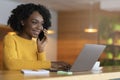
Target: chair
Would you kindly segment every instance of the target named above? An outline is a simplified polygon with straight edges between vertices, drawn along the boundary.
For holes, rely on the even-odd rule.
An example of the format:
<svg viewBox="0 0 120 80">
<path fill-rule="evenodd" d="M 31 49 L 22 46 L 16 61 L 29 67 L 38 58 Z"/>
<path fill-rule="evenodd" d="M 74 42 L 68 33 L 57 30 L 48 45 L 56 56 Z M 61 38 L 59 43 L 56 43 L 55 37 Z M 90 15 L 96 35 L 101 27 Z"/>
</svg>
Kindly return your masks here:
<svg viewBox="0 0 120 80">
<path fill-rule="evenodd" d="M 11 29 L 10 28 L 10 27 L 6 25 L 0 25 L 0 71 L 2 68 L 2 59 L 3 47 L 3 42 L 4 36 L 9 32 L 13 30 Z"/>
</svg>

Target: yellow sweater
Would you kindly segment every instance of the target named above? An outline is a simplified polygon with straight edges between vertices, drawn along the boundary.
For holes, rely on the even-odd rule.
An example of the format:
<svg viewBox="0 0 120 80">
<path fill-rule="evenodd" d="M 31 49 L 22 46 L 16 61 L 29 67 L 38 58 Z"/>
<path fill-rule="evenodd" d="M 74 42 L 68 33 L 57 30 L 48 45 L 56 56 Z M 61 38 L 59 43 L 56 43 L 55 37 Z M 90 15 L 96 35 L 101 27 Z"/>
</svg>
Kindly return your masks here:
<svg viewBox="0 0 120 80">
<path fill-rule="evenodd" d="M 20 37 L 14 33 L 14 34 L 9 33 L 5 36 L 4 41 L 4 51 L 3 58 L 4 64 L 4 68 L 8 70 L 14 70 L 29 69 L 40 69 L 42 68 L 47 69 L 51 67 L 51 65 L 50 61 L 48 61 L 46 60 L 46 56 L 44 52 L 40 53 L 37 53 L 37 46 L 35 40 L 28 40 L 21 37 Z"/>
</svg>

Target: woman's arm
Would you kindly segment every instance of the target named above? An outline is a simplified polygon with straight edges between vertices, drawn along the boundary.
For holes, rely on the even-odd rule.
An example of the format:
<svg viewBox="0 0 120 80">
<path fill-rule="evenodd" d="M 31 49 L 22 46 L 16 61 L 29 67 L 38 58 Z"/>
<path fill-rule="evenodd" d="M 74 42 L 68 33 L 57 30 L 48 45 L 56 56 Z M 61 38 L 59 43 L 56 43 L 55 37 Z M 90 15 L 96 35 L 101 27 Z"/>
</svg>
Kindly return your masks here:
<svg viewBox="0 0 120 80">
<path fill-rule="evenodd" d="M 39 59 L 37 60 L 28 60 L 24 59 L 23 61 L 23 59 L 19 59 L 16 48 L 15 41 L 12 36 L 8 35 L 7 35 L 4 40 L 4 53 L 3 58 L 4 56 L 4 62 L 5 68 L 9 69 L 10 70 L 14 70 L 29 69 L 39 69 L 43 68 L 47 69 L 51 67 L 51 62 L 50 61 L 46 61 L 45 56 L 45 54 L 43 53 L 39 55 L 38 56 Z M 37 53 L 36 56 L 37 58 Z"/>
</svg>

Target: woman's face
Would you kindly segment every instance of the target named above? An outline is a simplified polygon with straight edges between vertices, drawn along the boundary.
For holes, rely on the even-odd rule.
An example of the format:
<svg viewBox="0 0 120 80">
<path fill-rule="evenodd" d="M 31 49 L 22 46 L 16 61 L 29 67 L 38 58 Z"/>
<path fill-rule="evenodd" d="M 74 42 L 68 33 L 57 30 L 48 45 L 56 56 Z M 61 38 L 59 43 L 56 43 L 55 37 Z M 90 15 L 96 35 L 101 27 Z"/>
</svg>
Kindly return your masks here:
<svg viewBox="0 0 120 80">
<path fill-rule="evenodd" d="M 42 26 L 44 22 L 43 19 L 43 17 L 36 11 L 34 12 L 33 12 L 29 18 L 23 21 L 23 31 L 22 35 L 23 37 L 28 39 L 32 39 L 32 37 L 37 38 L 39 34 L 43 29 L 43 26 Z"/>
</svg>

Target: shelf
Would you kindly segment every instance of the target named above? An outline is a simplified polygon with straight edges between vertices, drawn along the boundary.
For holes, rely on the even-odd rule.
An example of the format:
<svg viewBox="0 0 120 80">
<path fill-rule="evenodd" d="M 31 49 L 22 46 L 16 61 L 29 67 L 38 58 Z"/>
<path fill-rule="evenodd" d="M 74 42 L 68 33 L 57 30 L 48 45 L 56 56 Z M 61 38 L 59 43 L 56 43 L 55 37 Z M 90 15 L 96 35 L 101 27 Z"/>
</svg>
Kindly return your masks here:
<svg viewBox="0 0 120 80">
<path fill-rule="evenodd" d="M 115 16 L 114 14 L 114 18 L 111 18 L 107 16 L 104 16 L 104 17 L 100 19 L 99 31 L 98 36 L 98 43 L 101 44 L 105 45 L 107 46 L 103 53 L 105 55 L 103 56 L 102 56 L 101 60 L 103 65 L 120 65 L 120 26 L 119 19 L 116 19 L 119 17 L 115 17 L 116 15 Z"/>
<path fill-rule="evenodd" d="M 106 48 L 103 53 L 104 54 L 104 58 L 103 55 L 101 59 L 100 57 L 100 60 L 102 64 L 100 64 L 104 66 L 105 65 L 120 65 L 120 31 L 115 30 L 117 31 L 112 31 L 112 29 L 108 36 L 105 37 L 107 38 L 101 38 L 103 37 L 98 38 L 99 40 L 98 39 L 99 43 L 99 44 L 106 45 Z"/>
<path fill-rule="evenodd" d="M 109 46 L 116 46 L 120 47 L 120 44 L 114 44 L 116 43 L 112 44 L 110 44 L 100 43 L 98 44 Z"/>
<path fill-rule="evenodd" d="M 107 59 L 102 60 L 99 62 L 101 62 L 101 66 L 118 66 L 119 65 L 120 67 L 120 60 Z"/>
<path fill-rule="evenodd" d="M 117 33 L 120 34 L 120 30 L 117 30 L 113 31 L 113 33 Z"/>
<path fill-rule="evenodd" d="M 120 61 L 120 59 L 113 59 L 105 58 L 101 60 L 109 60 Z"/>
</svg>

